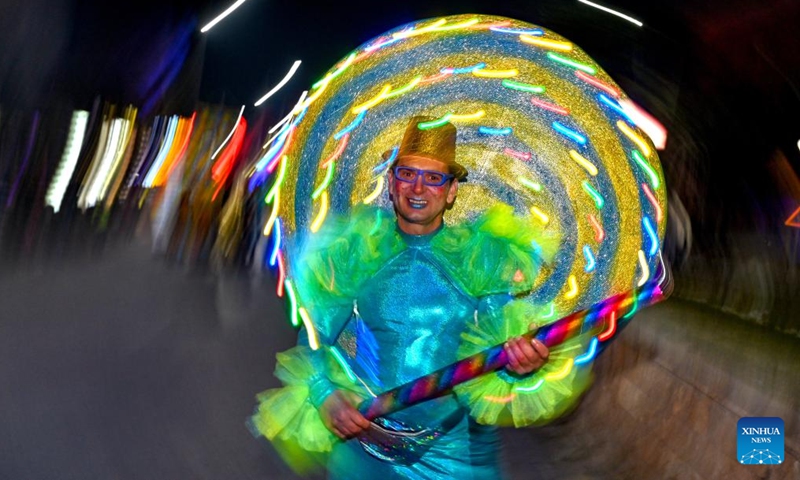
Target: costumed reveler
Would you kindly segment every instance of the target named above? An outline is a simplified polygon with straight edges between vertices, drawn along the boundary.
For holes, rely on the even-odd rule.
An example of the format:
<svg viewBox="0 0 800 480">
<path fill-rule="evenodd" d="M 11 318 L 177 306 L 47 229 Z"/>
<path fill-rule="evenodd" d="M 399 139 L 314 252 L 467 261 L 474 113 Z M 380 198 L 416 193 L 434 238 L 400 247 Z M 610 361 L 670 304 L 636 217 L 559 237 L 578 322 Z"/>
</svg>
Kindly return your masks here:
<svg viewBox="0 0 800 480">
<path fill-rule="evenodd" d="M 542 316 L 533 304 L 516 298 L 528 294 L 558 246 L 558 239 L 545 237 L 531 222 L 514 216 L 511 207 L 499 204 L 466 225 L 444 225 L 443 214 L 456 200 L 459 182 L 465 182 L 468 172 L 455 158 L 456 128 L 450 123 L 426 131 L 417 127 L 432 117 L 412 117 L 389 175 L 389 193 L 397 218 L 379 209 L 357 208 L 350 218 L 332 220 L 306 243 L 292 269 L 299 301 L 304 305 L 315 328 L 301 330 L 297 348 L 279 354 L 276 374 L 286 387 L 261 393 L 259 408 L 251 421 L 259 433 L 269 438 L 288 462 L 301 473 L 313 463 L 325 465 L 331 478 L 502 479 L 497 425 L 523 426 L 547 422 L 569 410 L 589 383 L 590 369 L 573 369 L 561 376 L 562 367 L 585 347 L 578 338 L 548 350 L 540 341 L 519 338 Z M 504 340 L 510 366 L 456 387 L 455 392 L 369 422 L 356 410 L 359 402 L 443 367 Z M 388 452 L 376 438 L 387 433 L 403 437 L 422 430 L 425 441 L 403 443 L 404 453 Z"/>
</svg>

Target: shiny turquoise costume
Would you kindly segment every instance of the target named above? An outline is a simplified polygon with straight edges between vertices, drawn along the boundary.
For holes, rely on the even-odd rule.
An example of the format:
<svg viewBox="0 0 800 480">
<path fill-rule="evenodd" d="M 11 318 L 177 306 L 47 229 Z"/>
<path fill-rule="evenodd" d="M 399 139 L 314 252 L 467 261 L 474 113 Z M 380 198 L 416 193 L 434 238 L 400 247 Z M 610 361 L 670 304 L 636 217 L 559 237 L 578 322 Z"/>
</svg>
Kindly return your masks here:
<svg viewBox="0 0 800 480">
<path fill-rule="evenodd" d="M 388 417 L 410 426 L 432 429 L 442 433 L 419 460 L 410 465 L 399 465 L 367 454 L 356 440 L 342 442 L 325 429 L 315 409 L 337 388 L 367 398 L 432 372 L 463 357 L 470 349 L 483 348 L 523 332 L 536 314 L 532 307 L 512 298 L 531 290 L 543 259 L 554 246 L 513 215 L 509 207 L 496 207 L 468 226 L 444 227 L 429 235 L 415 236 L 402 233 L 384 212 L 366 209 L 357 211 L 348 222 L 333 223 L 303 249 L 302 262 L 294 272 L 300 301 L 309 311 L 321 349 L 309 349 L 308 332 L 302 329 L 297 348 L 280 355 L 276 373 L 287 387 L 262 393 L 260 409 L 253 419 L 258 430 L 271 440 L 298 471 L 306 469 L 311 458 L 326 465 L 331 478 L 502 479 L 498 458 L 499 444 L 495 424 L 518 424 L 516 416 L 530 415 L 529 403 L 538 411 L 525 424 L 562 412 L 564 408 L 541 408 L 544 403 L 563 402 L 564 395 L 524 400 L 525 409 L 482 399 L 483 393 L 531 381 L 533 376 L 517 379 L 501 371 L 474 382 L 461 394 L 466 398 L 482 398 L 467 407 L 454 393 L 396 412 Z M 571 397 L 574 389 L 568 387 L 566 397 Z"/>
</svg>

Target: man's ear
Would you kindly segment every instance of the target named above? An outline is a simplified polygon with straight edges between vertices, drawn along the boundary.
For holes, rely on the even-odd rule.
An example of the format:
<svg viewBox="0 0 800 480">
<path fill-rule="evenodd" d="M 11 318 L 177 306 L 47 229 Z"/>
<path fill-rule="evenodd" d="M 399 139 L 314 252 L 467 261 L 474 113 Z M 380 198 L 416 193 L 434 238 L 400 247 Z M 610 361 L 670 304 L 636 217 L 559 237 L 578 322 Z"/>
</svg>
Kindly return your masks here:
<svg viewBox="0 0 800 480">
<path fill-rule="evenodd" d="M 451 184 L 448 192 L 447 199 L 447 204 L 453 204 L 455 200 L 457 195 L 458 187 L 459 182 L 458 179 L 454 179 Z"/>
<path fill-rule="evenodd" d="M 390 170 L 386 172 L 387 177 L 388 187 L 387 189 L 389 194 L 389 200 L 393 202 L 394 184 L 395 180 L 393 175 L 392 174 L 391 170 Z"/>
</svg>

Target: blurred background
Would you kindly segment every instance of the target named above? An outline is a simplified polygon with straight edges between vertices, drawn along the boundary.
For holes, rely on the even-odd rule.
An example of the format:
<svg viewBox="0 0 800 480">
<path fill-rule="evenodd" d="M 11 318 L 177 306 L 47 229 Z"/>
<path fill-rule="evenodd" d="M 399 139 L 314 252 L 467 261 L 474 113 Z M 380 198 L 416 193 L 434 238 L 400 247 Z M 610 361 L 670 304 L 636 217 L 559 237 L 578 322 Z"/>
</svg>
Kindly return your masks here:
<svg viewBox="0 0 800 480">
<path fill-rule="evenodd" d="M 597 380 L 577 411 L 549 427 L 504 432 L 505 458 L 511 478 L 800 478 L 800 85 L 800 3 L 793 0 L 727 0 L 602 3 L 644 22 L 642 27 L 576 0 L 525 2 L 420 1 L 319 3 L 249 0 L 204 34 L 200 29 L 233 3 L 220 1 L 105 2 L 98 0 L 0 0 L 0 479 L 149 479 L 294 478 L 268 445 L 251 437 L 244 424 L 259 392 L 273 386 L 274 353 L 293 345 L 295 334 L 276 295 L 274 271 L 264 264 L 264 197 L 242 195 L 236 177 L 259 154 L 271 128 L 290 111 L 303 91 L 358 45 L 398 25 L 425 18 L 462 13 L 503 15 L 546 27 L 581 45 L 668 134 L 660 155 L 669 191 L 669 218 L 665 252 L 674 269 L 676 287 L 672 299 L 640 313 L 596 362 Z M 780 416 L 785 422 L 785 460 L 781 465 L 746 466 L 736 463 L 736 421 L 745 416 Z M 259 107 L 252 104 L 285 77 L 297 59 L 303 62 L 288 83 Z"/>
</svg>

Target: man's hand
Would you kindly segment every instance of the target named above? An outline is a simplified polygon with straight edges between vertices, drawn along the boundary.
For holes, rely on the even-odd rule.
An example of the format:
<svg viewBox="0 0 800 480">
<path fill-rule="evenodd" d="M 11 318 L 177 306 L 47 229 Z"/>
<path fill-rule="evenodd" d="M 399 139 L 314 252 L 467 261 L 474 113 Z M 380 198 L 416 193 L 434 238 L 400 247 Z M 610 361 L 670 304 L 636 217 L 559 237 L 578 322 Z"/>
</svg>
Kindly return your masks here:
<svg viewBox="0 0 800 480">
<path fill-rule="evenodd" d="M 536 339 L 529 341 L 521 337 L 517 337 L 509 340 L 505 343 L 504 348 L 509 360 L 506 369 L 518 375 L 524 375 L 532 372 L 540 368 L 547 362 L 549 355 L 549 349 L 540 341 Z"/>
<path fill-rule="evenodd" d="M 370 427 L 370 423 L 353 405 L 348 399 L 348 393 L 341 390 L 337 390 L 327 397 L 320 407 L 319 411 L 323 422 L 328 429 L 340 438 L 344 440 L 354 437 L 358 435 Z M 353 402 L 358 401 L 354 397 Z"/>
</svg>

